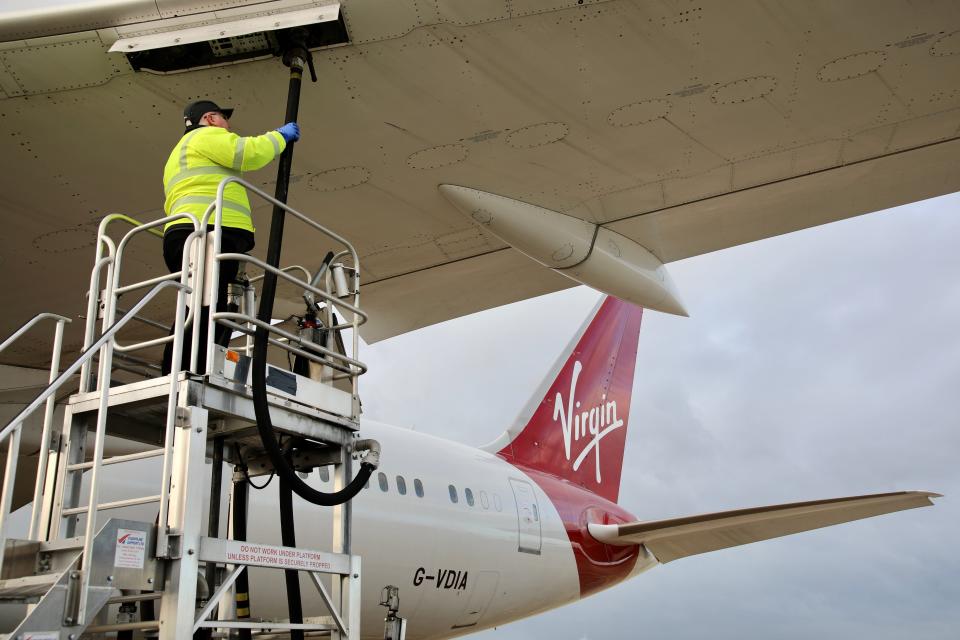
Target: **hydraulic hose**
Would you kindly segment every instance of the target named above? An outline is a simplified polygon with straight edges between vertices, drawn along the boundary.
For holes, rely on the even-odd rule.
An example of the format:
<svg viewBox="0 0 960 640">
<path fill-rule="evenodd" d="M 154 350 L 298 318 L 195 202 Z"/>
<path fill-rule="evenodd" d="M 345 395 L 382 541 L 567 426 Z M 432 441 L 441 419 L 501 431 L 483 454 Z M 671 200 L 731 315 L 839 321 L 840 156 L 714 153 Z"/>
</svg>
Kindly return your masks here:
<svg viewBox="0 0 960 640">
<path fill-rule="evenodd" d="M 287 460 L 275 436 L 267 402 L 266 377 L 268 335 L 265 329 L 258 327 L 255 333 L 252 367 L 252 393 L 260 440 L 280 480 L 287 483 L 292 491 L 308 502 L 322 506 L 335 506 L 351 500 L 365 485 L 377 464 L 376 460 L 363 460 L 357 476 L 342 490 L 332 493 L 323 492 L 313 488 L 301 479 Z M 290 75 L 285 122 L 295 122 L 298 116 L 300 92 L 303 68 L 310 55 L 304 46 L 297 46 L 289 49 L 283 61 L 290 66 Z M 274 205 L 267 252 L 267 263 L 275 268 L 279 267 L 285 216 L 284 208 Z M 269 326 L 271 322 L 277 282 L 277 276 L 268 270 L 264 276 L 257 318 Z M 294 142 L 289 142 L 280 158 L 275 196 L 278 201 L 286 203 L 294 146 Z"/>
</svg>

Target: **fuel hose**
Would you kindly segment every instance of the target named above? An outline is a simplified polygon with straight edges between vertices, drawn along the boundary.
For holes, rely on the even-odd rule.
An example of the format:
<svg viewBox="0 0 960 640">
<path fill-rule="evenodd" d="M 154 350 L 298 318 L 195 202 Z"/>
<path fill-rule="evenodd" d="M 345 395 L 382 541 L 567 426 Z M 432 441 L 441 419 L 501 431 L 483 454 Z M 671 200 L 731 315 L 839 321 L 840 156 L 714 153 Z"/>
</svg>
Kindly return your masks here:
<svg viewBox="0 0 960 640">
<path fill-rule="evenodd" d="M 284 546 L 295 546 L 292 494 L 295 493 L 308 502 L 321 506 L 335 506 L 348 502 L 360 492 L 379 463 L 379 444 L 367 445 L 369 453 L 362 461 L 358 474 L 341 490 L 329 493 L 313 488 L 299 477 L 276 438 L 269 410 L 266 387 L 268 334 L 266 329 L 258 327 L 255 332 L 252 362 L 252 393 L 258 432 L 263 448 L 272 464 L 280 485 L 281 532 Z M 297 121 L 298 117 L 303 68 L 309 61 L 312 77 L 316 80 L 304 35 L 290 30 L 291 43 L 284 55 L 284 62 L 290 69 L 285 123 Z M 274 204 L 267 250 L 267 263 L 275 269 L 279 268 L 285 218 L 285 209 Z M 273 270 L 266 270 L 264 277 L 257 317 L 266 327 L 271 324 L 278 277 Z M 274 198 L 286 204 L 295 141 L 289 141 L 280 157 Z M 302 605 L 300 593 L 299 574 L 296 570 L 285 570 L 289 619 L 294 624 L 302 622 Z M 291 630 L 291 640 L 303 640 L 302 630 Z M 358 450 L 359 442 L 354 444 L 354 451 Z"/>
<path fill-rule="evenodd" d="M 247 537 L 247 512 L 249 483 L 245 480 L 233 482 L 232 510 L 233 539 L 239 541 L 245 541 Z M 236 617 L 240 621 L 248 620 L 250 616 L 249 587 L 249 578 L 246 568 L 240 572 L 235 582 Z M 237 630 L 239 640 L 251 640 L 251 630 L 247 628 L 241 628 Z"/>
<path fill-rule="evenodd" d="M 315 489 L 301 479 L 286 458 L 275 436 L 267 399 L 266 378 L 268 336 L 266 328 L 258 327 L 255 334 L 252 362 L 252 392 L 258 431 L 262 445 L 278 477 L 288 485 L 292 491 L 308 502 L 322 506 L 335 506 L 347 502 L 359 493 L 378 464 L 379 455 L 369 455 L 362 460 L 358 474 L 341 490 L 329 493 Z M 301 84 L 303 68 L 310 54 L 304 46 L 295 46 L 287 50 L 284 61 L 291 67 L 287 101 L 286 122 L 295 122 L 298 116 Z M 285 210 L 276 204 L 273 209 L 267 254 L 267 263 L 275 268 L 279 267 L 282 244 Z M 271 322 L 277 283 L 276 273 L 267 270 L 264 277 L 257 317 L 268 326 Z M 293 155 L 294 143 L 289 142 L 280 157 L 275 196 L 278 201 L 286 203 Z M 358 451 L 356 442 L 353 450 Z"/>
</svg>

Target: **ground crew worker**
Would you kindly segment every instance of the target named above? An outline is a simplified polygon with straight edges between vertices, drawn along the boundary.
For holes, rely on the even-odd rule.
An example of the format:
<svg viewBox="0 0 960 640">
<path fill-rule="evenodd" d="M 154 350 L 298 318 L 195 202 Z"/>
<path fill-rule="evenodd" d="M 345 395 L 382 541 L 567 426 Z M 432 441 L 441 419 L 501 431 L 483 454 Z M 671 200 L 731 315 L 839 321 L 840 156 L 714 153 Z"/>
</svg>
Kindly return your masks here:
<svg viewBox="0 0 960 640">
<path fill-rule="evenodd" d="M 168 216 L 180 213 L 190 213 L 200 219 L 215 198 L 220 182 L 228 176 L 241 176 L 242 172 L 260 169 L 279 156 L 288 143 L 299 140 L 299 126 L 293 122 L 259 136 L 243 137 L 229 131 L 229 121 L 234 109 L 220 107 L 209 99 L 190 103 L 184 110 L 185 133 L 173 149 L 164 168 L 165 211 Z M 254 229 L 247 193 L 241 185 L 232 182 L 224 190 L 221 253 L 246 253 L 254 247 Z M 166 265 L 172 273 L 181 269 L 185 240 L 194 228 L 187 220 L 177 220 L 164 227 L 163 254 Z M 216 311 L 226 311 L 228 285 L 235 280 L 240 266 L 236 261 L 220 261 Z M 205 371 L 206 333 L 209 310 L 204 306 L 196 320 L 200 322 L 198 370 L 201 374 Z M 218 324 L 215 334 L 216 344 L 227 346 L 231 330 Z M 172 370 L 172 343 L 167 343 L 162 363 L 164 375 Z M 181 369 L 188 369 L 190 357 L 190 340 L 185 340 Z M 211 214 L 207 231 L 212 231 L 214 220 Z"/>
</svg>

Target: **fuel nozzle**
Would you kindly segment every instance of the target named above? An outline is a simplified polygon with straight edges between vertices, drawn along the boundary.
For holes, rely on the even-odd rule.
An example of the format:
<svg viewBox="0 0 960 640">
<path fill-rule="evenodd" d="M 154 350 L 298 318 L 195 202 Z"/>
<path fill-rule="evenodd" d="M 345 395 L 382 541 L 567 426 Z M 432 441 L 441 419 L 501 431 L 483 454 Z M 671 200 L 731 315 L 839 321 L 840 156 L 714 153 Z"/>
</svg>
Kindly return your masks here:
<svg viewBox="0 0 960 640">
<path fill-rule="evenodd" d="M 300 28 L 294 28 L 285 32 L 284 36 L 282 60 L 284 65 L 288 67 L 302 69 L 306 65 L 310 72 L 312 83 L 318 80 L 311 52 L 307 46 L 307 41 L 309 37 L 309 33 L 306 29 Z"/>
</svg>

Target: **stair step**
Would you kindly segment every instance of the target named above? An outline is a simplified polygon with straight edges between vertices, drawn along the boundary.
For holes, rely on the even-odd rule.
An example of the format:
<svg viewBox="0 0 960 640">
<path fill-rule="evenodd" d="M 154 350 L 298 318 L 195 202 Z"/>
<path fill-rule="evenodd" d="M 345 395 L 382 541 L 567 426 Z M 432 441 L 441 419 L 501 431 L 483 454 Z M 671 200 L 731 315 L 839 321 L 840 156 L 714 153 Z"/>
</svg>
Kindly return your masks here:
<svg viewBox="0 0 960 640">
<path fill-rule="evenodd" d="M 39 552 L 51 552 L 53 553 L 67 551 L 78 551 L 82 549 L 84 545 L 84 536 L 78 536 L 70 538 L 60 539 L 39 543 Z"/>
<path fill-rule="evenodd" d="M 0 580 L 0 600 L 12 600 L 40 596 L 44 595 L 49 589 L 60 577 L 60 573 L 45 574 Z"/>
</svg>

